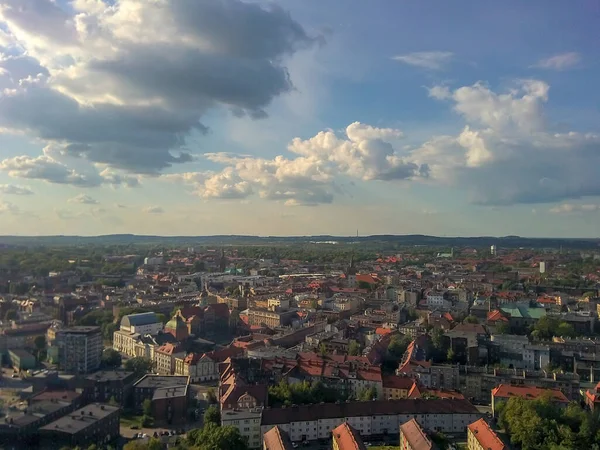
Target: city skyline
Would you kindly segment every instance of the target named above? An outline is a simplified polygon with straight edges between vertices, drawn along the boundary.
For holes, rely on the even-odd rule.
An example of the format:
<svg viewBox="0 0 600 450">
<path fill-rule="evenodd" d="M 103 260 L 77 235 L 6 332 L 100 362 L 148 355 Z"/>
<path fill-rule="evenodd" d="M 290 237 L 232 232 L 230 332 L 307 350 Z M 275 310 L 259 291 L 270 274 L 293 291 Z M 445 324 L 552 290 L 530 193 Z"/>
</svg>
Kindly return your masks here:
<svg viewBox="0 0 600 450">
<path fill-rule="evenodd" d="M 599 7 L 592 3 L 505 2 L 501 4 L 435 1 L 435 7 L 402 2 L 358 2 L 349 9 L 347 2 L 202 0 L 148 2 L 140 0 L 0 0 L 0 235 L 103 235 L 110 234 L 167 235 L 347 236 L 380 234 L 454 236 L 598 237 L 597 224 L 600 217 L 600 129 L 596 80 L 600 75 L 595 18 Z"/>
</svg>

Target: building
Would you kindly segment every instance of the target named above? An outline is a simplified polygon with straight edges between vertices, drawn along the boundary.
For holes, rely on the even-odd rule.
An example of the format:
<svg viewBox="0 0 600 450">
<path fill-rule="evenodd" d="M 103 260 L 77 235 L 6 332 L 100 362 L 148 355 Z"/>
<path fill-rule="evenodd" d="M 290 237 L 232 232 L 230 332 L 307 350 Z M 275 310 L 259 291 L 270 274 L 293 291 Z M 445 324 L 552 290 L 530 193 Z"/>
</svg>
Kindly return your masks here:
<svg viewBox="0 0 600 450">
<path fill-rule="evenodd" d="M 136 375 L 132 372 L 120 371 L 116 370 L 112 371 L 99 371 L 86 377 L 84 382 L 86 395 L 90 402 L 109 403 L 112 399 L 122 406 L 127 403 L 132 390 L 133 384 L 137 379 Z"/>
<path fill-rule="evenodd" d="M 212 352 L 203 354 L 197 353 L 190 353 L 186 355 L 178 355 L 175 359 L 175 375 L 184 376 L 189 376 L 192 383 L 193 382 L 211 381 L 219 379 L 218 362 Z"/>
<path fill-rule="evenodd" d="M 241 435 L 247 440 L 249 448 L 254 449 L 260 448 L 262 445 L 264 448 L 264 443 L 261 443 L 261 437 L 269 431 L 273 427 L 268 427 L 268 430 L 261 431 L 261 422 L 262 408 L 255 408 L 251 409 L 239 409 L 222 411 L 221 416 L 221 426 L 232 426 L 237 428 Z"/>
<path fill-rule="evenodd" d="M 547 269 L 546 262 L 542 261 L 540 261 L 539 264 L 539 270 L 540 274 L 541 274 L 545 273 Z"/>
<path fill-rule="evenodd" d="M 133 387 L 133 398 L 134 408 L 139 411 L 143 410 L 144 401 L 148 399 L 152 402 L 152 412 L 155 422 L 165 424 L 173 424 L 185 422 L 187 413 L 189 390 L 189 377 L 181 376 L 166 376 L 147 374 L 135 383 Z"/>
<path fill-rule="evenodd" d="M 69 373 L 82 374 L 93 372 L 100 367 L 103 345 L 100 327 L 94 326 L 80 326 L 61 330 L 57 332 L 56 341 L 59 353 L 59 368 L 64 371 Z"/>
<path fill-rule="evenodd" d="M 391 400 L 408 398 L 408 394 L 415 383 L 413 379 L 407 376 L 387 375 L 382 375 L 382 398 Z"/>
<path fill-rule="evenodd" d="M 482 418 L 475 422 L 468 425 L 467 432 L 467 440 L 468 450 L 507 450 L 508 448 L 495 432 L 491 429 L 486 421 Z"/>
<path fill-rule="evenodd" d="M 569 402 L 568 398 L 559 389 L 544 389 L 533 386 L 518 386 L 501 384 L 491 391 L 492 408 L 492 412 L 495 416 L 495 408 L 499 400 L 500 401 L 507 401 L 513 397 L 517 397 L 528 400 L 534 400 L 545 396 L 549 396 L 552 402 L 559 406 L 566 406 Z"/>
<path fill-rule="evenodd" d="M 295 309 L 284 311 L 273 311 L 266 309 L 253 308 L 255 309 L 247 309 L 248 325 L 253 326 L 266 326 L 272 328 L 290 325 L 295 318 L 297 317 Z"/>
<path fill-rule="evenodd" d="M 596 411 L 600 410 L 600 382 L 595 387 L 595 388 L 587 390 L 585 394 L 585 403 L 588 408 L 592 411 Z"/>
<path fill-rule="evenodd" d="M 183 318 L 180 314 L 176 314 L 173 318 L 166 323 L 164 328 L 164 332 L 170 334 L 174 337 L 176 341 L 180 342 L 186 340 L 189 336 L 189 331 L 188 326 Z"/>
<path fill-rule="evenodd" d="M 157 373 L 161 375 L 172 375 L 175 373 L 176 363 L 176 359 L 184 357 L 185 353 L 179 344 L 167 343 L 155 349 L 154 356 L 154 360 Z"/>
<path fill-rule="evenodd" d="M 8 352 L 12 367 L 18 371 L 32 369 L 36 366 L 36 360 L 34 356 L 28 352 L 24 350 L 20 349 L 9 349 Z"/>
<path fill-rule="evenodd" d="M 367 450 L 358 432 L 346 422 L 344 422 L 332 431 L 332 444 L 333 450 Z"/>
<path fill-rule="evenodd" d="M 119 437 L 120 427 L 119 407 L 102 404 L 90 404 L 44 426 L 40 428 L 41 441 L 51 448 L 59 448 L 65 446 L 86 448 L 92 444 L 99 446 L 111 442 Z"/>
<path fill-rule="evenodd" d="M 154 312 L 148 312 L 144 313 L 132 314 L 122 317 L 120 324 L 120 330 L 127 333 L 137 333 L 143 335 L 147 334 L 154 335 L 159 333 L 163 329 L 163 325 Z"/>
<path fill-rule="evenodd" d="M 287 432 L 293 441 L 309 441 L 328 438 L 332 430 L 346 421 L 363 436 L 394 434 L 398 434 L 400 425 L 414 418 L 418 419 L 424 428 L 445 433 L 464 433 L 468 424 L 473 422 L 481 416 L 478 410 L 467 400 L 449 399 L 433 399 L 429 400 L 419 399 L 404 399 L 400 400 L 379 400 L 363 402 L 330 403 L 294 406 L 286 408 L 267 408 L 262 411 L 261 430 L 263 434 L 277 425 Z"/>
<path fill-rule="evenodd" d="M 433 450 L 437 448 L 421 427 L 417 421 L 414 418 L 401 425 L 399 429 L 400 439 L 399 438 L 400 444 L 399 446 L 400 450 Z"/>
<path fill-rule="evenodd" d="M 263 435 L 263 450 L 292 450 L 293 448 L 291 441 L 288 434 L 279 427 L 275 426 L 268 431 Z"/>
</svg>

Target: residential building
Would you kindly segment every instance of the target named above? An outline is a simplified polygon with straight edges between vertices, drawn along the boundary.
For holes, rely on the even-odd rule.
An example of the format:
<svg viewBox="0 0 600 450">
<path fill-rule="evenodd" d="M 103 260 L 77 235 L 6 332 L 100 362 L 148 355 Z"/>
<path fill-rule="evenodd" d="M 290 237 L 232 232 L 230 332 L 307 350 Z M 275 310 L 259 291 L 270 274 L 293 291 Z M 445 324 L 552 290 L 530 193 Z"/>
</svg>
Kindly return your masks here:
<svg viewBox="0 0 600 450">
<path fill-rule="evenodd" d="M 99 371 L 86 377 L 84 382 L 86 395 L 90 402 L 109 403 L 112 399 L 122 406 L 126 404 L 132 391 L 133 384 L 137 379 L 136 375 L 132 372 L 116 370 L 106 370 L 104 371 Z"/>
<path fill-rule="evenodd" d="M 380 400 L 365 402 L 330 403 L 295 406 L 284 408 L 265 408 L 262 413 L 261 428 L 263 434 L 276 425 L 288 433 L 292 441 L 326 439 L 334 429 L 346 421 L 363 436 L 390 434 L 397 434 L 401 424 L 415 418 L 427 429 L 448 433 L 463 433 L 469 423 L 473 422 L 480 417 L 480 413 L 472 404 L 465 400 L 447 399 L 415 400 L 404 399 L 400 400 Z"/>
<path fill-rule="evenodd" d="M 148 312 L 144 313 L 132 314 L 123 316 L 120 323 L 120 330 L 127 333 L 135 333 L 143 335 L 147 334 L 152 335 L 158 334 L 163 329 L 163 325 L 154 312 Z"/>
<path fill-rule="evenodd" d="M 36 360 L 34 356 L 28 352 L 24 350 L 20 349 L 9 349 L 8 352 L 12 367 L 18 371 L 32 369 L 36 366 Z"/>
<path fill-rule="evenodd" d="M 133 402 L 135 410 L 142 411 L 144 400 L 148 399 L 153 400 L 156 390 L 161 389 L 176 388 L 189 385 L 189 377 L 183 376 L 166 376 L 147 374 L 139 380 L 133 385 Z"/>
<path fill-rule="evenodd" d="M 263 435 L 263 450 L 292 450 L 293 448 L 291 441 L 288 434 L 279 427 L 275 426 L 268 431 Z"/>
<path fill-rule="evenodd" d="M 159 375 L 172 375 L 175 373 L 176 359 L 184 357 L 185 353 L 179 344 L 167 343 L 155 349 L 154 356 L 156 371 Z"/>
<path fill-rule="evenodd" d="M 266 309 L 247 309 L 248 325 L 253 326 L 260 326 L 265 325 L 271 328 L 273 328 L 290 325 L 293 320 L 297 317 L 295 309 L 284 311 L 273 311 Z"/>
<path fill-rule="evenodd" d="M 154 393 L 151 400 L 152 416 L 156 425 L 161 425 L 168 426 L 186 423 L 189 398 L 189 384 L 176 386 L 159 388 L 155 389 Z"/>
<path fill-rule="evenodd" d="M 40 428 L 41 441 L 49 448 L 59 448 L 64 446 L 88 448 L 92 443 L 98 446 L 107 444 L 119 437 L 120 428 L 119 407 L 102 404 L 90 404 Z"/>
<path fill-rule="evenodd" d="M 434 450 L 438 448 L 431 440 L 419 424 L 414 418 L 401 425 L 399 429 L 400 439 L 400 444 L 399 446 L 400 450 Z"/>
<path fill-rule="evenodd" d="M 467 446 L 468 450 L 507 450 L 508 448 L 495 432 L 493 431 L 485 420 L 482 418 L 471 424 L 470 423 L 467 429 Z"/>
<path fill-rule="evenodd" d="M 569 402 L 568 398 L 560 391 L 556 389 L 544 389 L 533 386 L 518 386 L 501 384 L 491 391 L 492 408 L 492 412 L 495 416 L 495 409 L 499 401 L 507 401 L 513 397 L 517 397 L 528 400 L 534 400 L 544 396 L 549 396 L 550 400 L 558 406 L 566 406 Z"/>
<path fill-rule="evenodd" d="M 79 326 L 60 330 L 56 336 L 56 345 L 59 350 L 59 360 L 58 365 L 60 369 L 68 373 L 83 374 L 92 372 L 96 370 L 100 367 L 103 345 L 100 327 L 94 326 Z"/>
<path fill-rule="evenodd" d="M 585 402 L 588 408 L 592 411 L 596 411 L 600 410 L 600 382 L 594 388 L 586 391 L 585 396 Z"/>
<path fill-rule="evenodd" d="M 333 450 L 367 450 L 358 432 L 350 425 L 346 421 L 332 431 L 332 444 Z"/>
<path fill-rule="evenodd" d="M 387 375 L 382 375 L 382 398 L 392 400 L 408 398 L 408 395 L 415 382 L 413 378 L 407 376 Z"/>
<path fill-rule="evenodd" d="M 232 426 L 238 429 L 241 435 L 247 440 L 249 449 L 257 449 L 264 445 L 261 439 L 264 433 L 265 435 L 272 427 L 267 430 L 261 431 L 261 422 L 262 408 L 253 408 L 251 409 L 233 409 L 221 412 L 221 426 Z"/>
</svg>

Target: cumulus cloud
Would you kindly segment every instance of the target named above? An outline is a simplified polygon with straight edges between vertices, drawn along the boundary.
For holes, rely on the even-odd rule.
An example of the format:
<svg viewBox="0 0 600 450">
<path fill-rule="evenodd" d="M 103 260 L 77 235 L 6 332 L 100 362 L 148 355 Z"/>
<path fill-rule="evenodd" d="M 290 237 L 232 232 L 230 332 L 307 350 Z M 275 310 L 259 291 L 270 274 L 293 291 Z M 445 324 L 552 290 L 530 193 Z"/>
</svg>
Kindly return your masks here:
<svg viewBox="0 0 600 450">
<path fill-rule="evenodd" d="M 75 203 L 91 205 L 95 205 L 99 204 L 99 202 L 93 198 L 85 194 L 80 194 L 75 197 L 68 200 L 69 203 Z"/>
<path fill-rule="evenodd" d="M 427 52 L 415 52 L 403 55 L 392 56 L 392 59 L 409 65 L 434 70 L 441 70 L 451 61 L 454 55 L 452 52 L 442 51 L 431 51 Z"/>
<path fill-rule="evenodd" d="M 57 184 L 68 184 L 80 187 L 95 187 L 101 185 L 102 181 L 99 177 L 82 174 L 47 156 L 43 155 L 38 157 L 20 156 L 6 159 L 0 162 L 0 170 L 6 171 L 9 176 L 17 178 L 37 179 Z"/>
<path fill-rule="evenodd" d="M 25 186 L 6 184 L 0 184 L 0 193 L 10 195 L 32 195 L 33 191 L 29 187 Z"/>
<path fill-rule="evenodd" d="M 573 67 L 577 65 L 581 62 L 581 56 L 576 52 L 569 52 L 565 53 L 559 54 L 540 60 L 532 67 L 544 69 L 557 70 L 559 71 L 568 69 Z"/>
<path fill-rule="evenodd" d="M 157 2 L 142 0 L 118 0 L 110 4 L 97 0 L 76 0 L 65 9 L 52 0 L 6 0 L 0 12 L 0 19 L 22 54 L 2 62 L 6 84 L 0 107 L 0 128 L 27 134 L 59 146 L 63 154 L 135 173 L 155 173 L 173 165 L 189 162 L 192 158 L 185 146 L 186 139 L 192 132 L 201 133 L 207 130 L 200 120 L 211 108 L 222 107 L 256 118 L 264 117 L 266 108 L 275 97 L 293 90 L 283 58 L 316 42 L 281 6 L 234 0 L 168 0 Z"/>
<path fill-rule="evenodd" d="M 332 202 L 335 195 L 343 192 L 335 179 L 338 175 L 367 180 L 404 180 L 428 177 L 428 168 L 410 161 L 394 147 L 393 142 L 403 137 L 401 130 L 390 128 L 379 128 L 357 122 L 346 127 L 343 137 L 330 130 L 321 132 L 309 139 L 295 138 L 288 146 L 288 151 L 295 156 L 290 158 L 281 155 L 271 159 L 234 155 L 227 153 L 209 153 L 204 156 L 211 161 L 225 166 L 221 172 L 198 172 L 164 175 L 165 179 L 178 181 L 193 186 L 197 194 L 205 198 L 243 199 L 257 193 L 261 199 L 279 201 L 289 206 L 309 206 Z"/>
<path fill-rule="evenodd" d="M 476 203 L 498 205 L 526 203 L 551 202 L 600 195 L 600 180 L 597 176 L 597 168 L 600 163 L 600 138 L 597 134 L 576 132 L 558 133 L 550 128 L 544 118 L 543 106 L 549 99 L 549 85 L 539 80 L 520 80 L 514 88 L 502 93 L 495 92 L 482 83 L 461 87 L 451 92 L 448 98 L 453 104 L 453 109 L 464 118 L 466 125 L 458 136 L 437 136 L 410 152 L 410 159 L 418 164 L 428 164 L 432 181 L 463 188 L 469 192 L 471 200 Z"/>
<path fill-rule="evenodd" d="M 149 214 L 162 214 L 166 211 L 161 207 L 156 205 L 152 205 L 150 206 L 144 207 L 142 210 L 142 212 Z"/>
<path fill-rule="evenodd" d="M 4 201 L 0 201 L 0 214 L 18 214 L 20 213 L 20 209 L 15 205 L 9 202 Z"/>
<path fill-rule="evenodd" d="M 556 214 L 580 213 L 584 213 L 595 212 L 600 211 L 600 204 L 580 204 L 564 203 L 549 209 L 549 212 Z"/>
</svg>

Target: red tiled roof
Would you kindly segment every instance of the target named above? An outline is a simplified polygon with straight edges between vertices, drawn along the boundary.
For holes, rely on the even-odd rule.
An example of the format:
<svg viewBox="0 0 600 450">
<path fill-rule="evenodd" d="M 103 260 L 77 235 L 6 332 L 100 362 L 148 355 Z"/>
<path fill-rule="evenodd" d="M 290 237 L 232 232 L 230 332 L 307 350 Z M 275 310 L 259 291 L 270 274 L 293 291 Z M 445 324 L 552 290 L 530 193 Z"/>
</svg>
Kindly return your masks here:
<svg viewBox="0 0 600 450">
<path fill-rule="evenodd" d="M 413 379 L 409 377 L 404 376 L 388 375 L 382 375 L 382 382 L 383 388 L 393 389 L 397 389 L 410 390 L 413 386 L 415 384 Z"/>
<path fill-rule="evenodd" d="M 400 430 L 405 439 L 409 442 L 411 450 L 431 450 L 435 448 L 433 443 L 428 437 L 416 420 L 414 418 L 400 426 Z"/>
<path fill-rule="evenodd" d="M 507 449 L 506 445 L 500 439 L 497 435 L 489 426 L 485 420 L 482 418 L 477 421 L 468 425 L 468 429 L 483 448 L 487 450 L 503 450 Z"/>
<path fill-rule="evenodd" d="M 560 391 L 556 389 L 545 389 L 534 386 L 517 386 L 501 384 L 492 390 L 492 396 L 495 397 L 504 398 L 519 397 L 524 399 L 533 400 L 538 398 L 546 394 L 550 395 L 555 402 L 568 403 L 569 401 L 565 395 Z"/>
<path fill-rule="evenodd" d="M 388 328 L 377 328 L 375 332 L 375 334 L 380 335 L 385 335 L 390 333 L 394 330 L 392 330 Z"/>
<path fill-rule="evenodd" d="M 358 432 L 346 422 L 344 422 L 333 430 L 332 431 L 333 438 L 337 445 L 338 450 L 367 450 Z"/>
<path fill-rule="evenodd" d="M 268 431 L 263 435 L 264 449 L 267 450 L 290 450 L 293 448 L 288 434 L 278 426 L 275 426 Z"/>
</svg>

